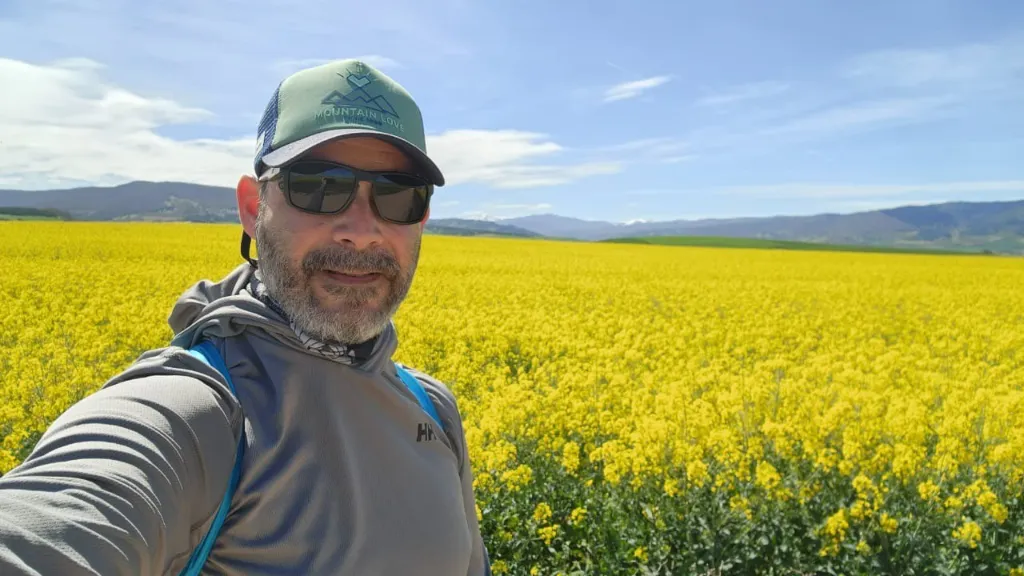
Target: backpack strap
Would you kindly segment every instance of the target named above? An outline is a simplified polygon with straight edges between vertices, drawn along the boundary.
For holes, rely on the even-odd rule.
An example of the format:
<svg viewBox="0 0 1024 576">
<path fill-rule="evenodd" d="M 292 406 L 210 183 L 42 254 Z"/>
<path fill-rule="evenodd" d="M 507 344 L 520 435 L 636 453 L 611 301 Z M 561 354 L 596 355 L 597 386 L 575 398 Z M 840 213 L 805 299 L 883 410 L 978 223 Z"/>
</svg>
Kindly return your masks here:
<svg viewBox="0 0 1024 576">
<path fill-rule="evenodd" d="M 192 554 L 187 564 L 178 576 L 199 576 L 205 564 L 228 514 L 233 496 L 237 488 L 241 474 L 241 469 L 245 448 L 245 430 L 243 425 L 236 451 L 234 465 L 228 486 L 209 530 Z M 224 360 L 214 345 L 209 341 L 204 340 L 186 351 L 191 355 L 199 359 L 218 370 L 226 380 L 232 394 L 237 398 L 237 393 Z"/>
<path fill-rule="evenodd" d="M 425 412 L 444 430 L 444 426 L 436 410 L 436 408 L 420 382 L 400 364 L 395 363 L 397 373 L 402 381 L 413 394 Z M 485 576 L 491 576 L 492 572 L 488 552 L 484 545 L 483 553 Z"/>
<path fill-rule="evenodd" d="M 396 371 L 401 380 L 409 390 L 416 398 L 422 408 L 438 425 L 444 431 L 444 426 L 441 420 L 434 404 L 420 382 L 400 364 L 395 363 Z"/>
</svg>

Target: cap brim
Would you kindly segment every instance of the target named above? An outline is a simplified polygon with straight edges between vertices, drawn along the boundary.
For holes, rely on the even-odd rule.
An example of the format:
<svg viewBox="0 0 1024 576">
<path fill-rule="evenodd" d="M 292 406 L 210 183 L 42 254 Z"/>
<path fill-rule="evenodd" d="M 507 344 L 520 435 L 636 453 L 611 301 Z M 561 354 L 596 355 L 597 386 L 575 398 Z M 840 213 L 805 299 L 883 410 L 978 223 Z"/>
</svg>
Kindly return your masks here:
<svg viewBox="0 0 1024 576">
<path fill-rule="evenodd" d="M 318 133 L 288 144 L 266 154 L 261 158 L 261 162 L 268 167 L 280 167 L 299 157 L 318 145 L 334 140 L 358 136 L 369 136 L 384 140 L 397 146 L 411 157 L 427 172 L 423 175 L 428 177 L 435 186 L 444 186 L 444 176 L 433 161 L 417 147 L 408 141 L 399 137 L 370 129 L 352 128 L 330 130 Z"/>
</svg>

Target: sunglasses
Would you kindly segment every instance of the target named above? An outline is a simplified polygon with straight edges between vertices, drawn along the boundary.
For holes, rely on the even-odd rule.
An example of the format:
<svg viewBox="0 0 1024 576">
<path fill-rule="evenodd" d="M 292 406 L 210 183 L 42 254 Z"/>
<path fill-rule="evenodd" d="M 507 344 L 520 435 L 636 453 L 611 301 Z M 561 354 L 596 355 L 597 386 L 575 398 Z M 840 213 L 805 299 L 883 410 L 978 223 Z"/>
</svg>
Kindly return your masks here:
<svg viewBox="0 0 1024 576">
<path fill-rule="evenodd" d="M 422 221 L 425 216 L 433 190 L 433 185 L 426 179 L 409 173 L 364 171 L 338 163 L 314 160 L 302 160 L 278 169 L 272 168 L 259 178 L 262 182 L 280 177 L 284 193 L 289 204 L 300 211 L 317 214 L 338 214 L 347 209 L 355 198 L 359 182 L 369 182 L 371 186 L 371 205 L 376 215 L 383 220 L 397 224 L 414 224 Z"/>
</svg>

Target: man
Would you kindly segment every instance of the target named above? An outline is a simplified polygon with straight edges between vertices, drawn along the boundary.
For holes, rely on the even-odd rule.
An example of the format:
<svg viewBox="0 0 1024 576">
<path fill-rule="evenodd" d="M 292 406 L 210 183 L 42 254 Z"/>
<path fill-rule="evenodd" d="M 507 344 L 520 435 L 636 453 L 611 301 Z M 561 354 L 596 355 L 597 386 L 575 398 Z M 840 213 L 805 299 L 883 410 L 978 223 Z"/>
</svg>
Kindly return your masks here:
<svg viewBox="0 0 1024 576">
<path fill-rule="evenodd" d="M 254 177 L 242 177 L 236 189 L 245 262 L 219 282 L 200 281 L 180 297 L 168 319 L 176 335 L 169 347 L 144 353 L 133 365 L 58 417 L 23 464 L 0 479 L 0 574 L 105 575 L 180 574 L 210 533 L 210 554 L 197 560 L 205 573 L 253 576 L 275 574 L 478 576 L 489 571 L 476 516 L 469 459 L 456 400 L 443 384 L 418 371 L 412 384 L 405 384 L 390 357 L 398 344 L 391 319 L 412 283 L 433 187 L 444 185 L 442 173 L 426 154 L 423 124 L 418 106 L 402 87 L 366 63 L 345 59 L 295 73 L 279 84 L 259 127 Z M 226 374 L 189 351 L 205 342 L 223 362 Z M 214 525 L 221 502 L 226 500 L 223 526 Z M 241 455 L 236 486 L 231 490 L 236 454 Z M 252 237 L 257 241 L 258 261 L 249 252 Z"/>
</svg>

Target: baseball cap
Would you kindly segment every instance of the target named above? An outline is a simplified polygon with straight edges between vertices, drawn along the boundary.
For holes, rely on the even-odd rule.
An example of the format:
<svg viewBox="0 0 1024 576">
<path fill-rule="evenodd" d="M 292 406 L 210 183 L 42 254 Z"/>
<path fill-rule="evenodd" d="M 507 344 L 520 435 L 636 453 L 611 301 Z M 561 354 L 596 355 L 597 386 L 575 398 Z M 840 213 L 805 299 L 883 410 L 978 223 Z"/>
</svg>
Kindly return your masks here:
<svg viewBox="0 0 1024 576">
<path fill-rule="evenodd" d="M 335 139 L 357 136 L 373 136 L 392 143 L 409 155 L 428 179 L 436 186 L 444 185 L 444 176 L 427 154 L 422 115 L 412 96 L 398 83 L 369 64 L 356 59 L 342 59 L 295 72 L 281 82 L 269 102 L 258 128 L 254 167 L 257 177 L 268 167 L 281 167 L 320 144 Z"/>
</svg>

